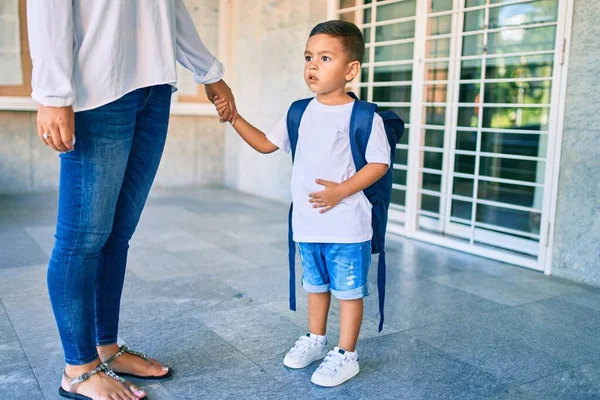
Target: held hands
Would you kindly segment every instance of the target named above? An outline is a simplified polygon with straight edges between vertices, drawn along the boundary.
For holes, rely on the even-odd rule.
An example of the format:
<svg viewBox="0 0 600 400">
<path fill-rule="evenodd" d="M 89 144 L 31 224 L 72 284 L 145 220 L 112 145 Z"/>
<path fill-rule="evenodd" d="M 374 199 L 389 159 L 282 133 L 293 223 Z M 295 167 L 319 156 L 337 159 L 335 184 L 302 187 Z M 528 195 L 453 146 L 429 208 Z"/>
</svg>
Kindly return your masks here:
<svg viewBox="0 0 600 400">
<path fill-rule="evenodd" d="M 219 81 L 212 84 L 205 85 L 205 89 L 208 99 L 210 99 L 217 108 L 220 118 L 220 122 L 234 122 L 237 115 L 237 110 L 234 97 L 228 85 L 222 80 Z M 221 99 L 220 106 L 216 102 Z"/>
<path fill-rule="evenodd" d="M 228 100 L 215 96 L 213 100 L 213 102 L 220 117 L 220 122 L 225 122 L 229 121 L 233 127 L 233 124 L 234 126 L 237 116 L 237 112 L 236 115 L 231 119 L 226 119 L 225 116 L 229 110 L 230 108 L 230 104 Z"/>
<path fill-rule="evenodd" d="M 68 152 L 73 150 L 75 141 L 74 130 L 74 114 L 72 106 L 62 107 L 48 107 L 40 105 L 38 109 L 37 118 L 37 127 L 38 135 L 46 145 L 58 152 Z"/>
<path fill-rule="evenodd" d="M 330 210 L 339 204 L 346 196 L 342 185 L 338 183 L 317 178 L 316 183 L 325 187 L 325 189 L 321 191 L 312 193 L 309 194 L 309 202 L 313 204 L 313 208 L 320 208 L 319 212 L 324 213 Z"/>
</svg>

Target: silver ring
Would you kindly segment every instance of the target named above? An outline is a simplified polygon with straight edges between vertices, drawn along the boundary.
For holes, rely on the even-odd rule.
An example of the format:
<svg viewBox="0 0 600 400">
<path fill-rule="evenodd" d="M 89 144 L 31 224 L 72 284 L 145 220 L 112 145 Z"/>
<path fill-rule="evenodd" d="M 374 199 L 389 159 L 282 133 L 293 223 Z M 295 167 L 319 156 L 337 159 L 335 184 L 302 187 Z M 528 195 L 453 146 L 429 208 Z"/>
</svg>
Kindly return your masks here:
<svg viewBox="0 0 600 400">
<path fill-rule="evenodd" d="M 42 135 L 43 139 L 47 140 L 48 139 L 52 136 L 51 135 L 45 132 Z"/>
</svg>

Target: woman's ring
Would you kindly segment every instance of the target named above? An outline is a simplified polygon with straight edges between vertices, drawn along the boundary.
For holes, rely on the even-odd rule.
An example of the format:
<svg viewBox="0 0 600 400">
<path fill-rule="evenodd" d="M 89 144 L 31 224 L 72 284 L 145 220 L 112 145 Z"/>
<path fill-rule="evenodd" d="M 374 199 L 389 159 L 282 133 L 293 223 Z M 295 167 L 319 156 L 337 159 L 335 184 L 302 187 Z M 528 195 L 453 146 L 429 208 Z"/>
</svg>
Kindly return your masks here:
<svg viewBox="0 0 600 400">
<path fill-rule="evenodd" d="M 50 134 L 44 132 L 42 135 L 42 136 L 44 140 L 48 140 L 51 136 Z"/>
</svg>

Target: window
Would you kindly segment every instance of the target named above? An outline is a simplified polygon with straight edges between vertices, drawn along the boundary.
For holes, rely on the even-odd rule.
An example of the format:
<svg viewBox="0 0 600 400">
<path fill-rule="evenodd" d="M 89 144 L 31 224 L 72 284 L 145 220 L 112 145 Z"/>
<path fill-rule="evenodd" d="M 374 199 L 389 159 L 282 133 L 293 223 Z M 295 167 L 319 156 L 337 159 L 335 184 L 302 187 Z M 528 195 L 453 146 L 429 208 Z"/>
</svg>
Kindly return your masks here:
<svg viewBox="0 0 600 400">
<path fill-rule="evenodd" d="M 26 27 L 26 0 L 4 0 L 0 5 L 0 24 L 3 28 L 0 32 L 0 72 L 0 96 L 9 96 L 14 97 L 29 96 L 31 92 L 31 60 L 29 56 L 29 48 Z"/>
<path fill-rule="evenodd" d="M 361 99 L 376 102 L 381 108 L 396 111 L 407 123 L 407 132 L 395 151 L 393 207 L 390 212 L 391 230 L 445 244 L 466 243 L 471 252 L 506 259 L 536 268 L 547 214 L 544 199 L 551 184 L 546 179 L 549 159 L 548 149 L 553 139 L 552 116 L 558 113 L 558 99 L 553 90 L 563 76 L 556 58 L 561 28 L 559 6 L 565 7 L 565 2 L 554 0 L 339 0 L 336 9 L 337 17 L 357 23 L 364 33 L 367 50 L 360 79 L 350 85 Z"/>
</svg>

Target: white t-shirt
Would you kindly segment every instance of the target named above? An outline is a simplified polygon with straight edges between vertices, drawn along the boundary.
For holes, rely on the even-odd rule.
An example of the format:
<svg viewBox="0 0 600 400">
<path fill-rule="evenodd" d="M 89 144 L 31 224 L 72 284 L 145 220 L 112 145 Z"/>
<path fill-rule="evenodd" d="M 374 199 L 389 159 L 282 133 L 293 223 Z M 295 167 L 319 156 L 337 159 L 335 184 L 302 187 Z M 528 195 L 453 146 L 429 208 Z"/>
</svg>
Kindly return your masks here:
<svg viewBox="0 0 600 400">
<path fill-rule="evenodd" d="M 299 128 L 298 139 L 291 181 L 292 200 L 294 205 L 292 219 L 295 242 L 336 243 L 357 243 L 372 240 L 371 205 L 362 191 L 346 198 L 331 210 L 321 213 L 309 203 L 309 194 L 324 190 L 323 186 L 316 184 L 315 179 L 321 179 L 341 183 L 354 175 L 356 171 L 350 148 L 349 127 L 353 103 L 335 106 L 324 105 L 314 98 L 309 104 L 303 115 Z M 366 150 L 366 159 L 368 163 L 390 164 L 390 146 L 387 139 L 381 117 L 375 114 L 372 130 Z M 287 152 L 291 151 L 287 127 L 287 112 L 267 135 L 267 139 L 281 149 Z"/>
</svg>

